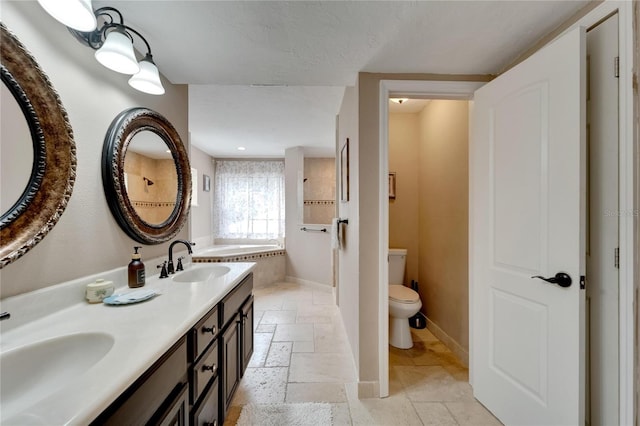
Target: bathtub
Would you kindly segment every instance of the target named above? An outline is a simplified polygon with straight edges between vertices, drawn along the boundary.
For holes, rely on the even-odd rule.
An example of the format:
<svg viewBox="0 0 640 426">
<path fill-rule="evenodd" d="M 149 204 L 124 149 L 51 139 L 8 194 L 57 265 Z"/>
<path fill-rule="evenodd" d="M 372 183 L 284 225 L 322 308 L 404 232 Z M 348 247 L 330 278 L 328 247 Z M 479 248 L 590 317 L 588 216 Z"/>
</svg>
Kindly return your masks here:
<svg viewBox="0 0 640 426">
<path fill-rule="evenodd" d="M 216 245 L 208 247 L 193 253 L 192 260 L 195 263 L 250 262 L 255 262 L 256 266 L 253 272 L 254 276 L 254 286 L 257 287 L 265 286 L 280 281 L 284 281 L 286 253 L 285 249 L 277 245 L 262 245 L 227 244 L 223 245 Z"/>
</svg>

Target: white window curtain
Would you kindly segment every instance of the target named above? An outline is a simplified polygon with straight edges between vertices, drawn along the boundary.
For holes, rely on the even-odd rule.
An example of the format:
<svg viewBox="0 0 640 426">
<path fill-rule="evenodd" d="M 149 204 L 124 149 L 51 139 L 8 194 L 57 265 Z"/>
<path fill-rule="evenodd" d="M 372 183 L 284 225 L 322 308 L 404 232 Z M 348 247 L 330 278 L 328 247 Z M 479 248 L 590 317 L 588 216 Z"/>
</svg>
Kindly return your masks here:
<svg viewBox="0 0 640 426">
<path fill-rule="evenodd" d="M 215 238 L 236 239 L 278 239 L 284 237 L 285 219 L 284 161 L 253 161 L 231 160 L 215 160 L 214 192 L 214 226 Z"/>
</svg>

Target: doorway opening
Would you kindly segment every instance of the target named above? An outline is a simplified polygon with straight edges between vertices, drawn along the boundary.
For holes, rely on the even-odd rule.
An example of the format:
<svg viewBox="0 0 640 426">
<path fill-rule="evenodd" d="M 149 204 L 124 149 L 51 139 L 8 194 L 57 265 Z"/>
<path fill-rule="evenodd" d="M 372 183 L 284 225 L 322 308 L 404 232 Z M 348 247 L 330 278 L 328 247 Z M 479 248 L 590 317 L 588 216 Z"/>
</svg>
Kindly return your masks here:
<svg viewBox="0 0 640 426">
<path fill-rule="evenodd" d="M 404 280 L 389 284 L 411 284 L 420 297 L 422 313 L 431 332 L 449 348 L 464 365 L 468 366 L 468 186 L 469 101 L 409 98 L 401 104 L 393 103 L 393 97 L 389 105 L 389 168 L 395 190 L 389 197 L 389 248 L 406 249 Z"/>
<path fill-rule="evenodd" d="M 379 341 L 379 361 L 380 397 L 389 396 L 389 337 L 388 333 L 389 321 L 389 284 L 388 280 L 389 272 L 387 259 L 389 244 L 389 181 L 389 145 L 388 141 L 389 129 L 389 111 L 388 98 L 393 97 L 424 99 L 449 100 L 467 101 L 471 100 L 474 92 L 485 83 L 476 82 L 412 81 L 382 80 L 380 86 L 380 133 L 381 137 L 380 150 L 380 188 L 384 189 L 380 197 L 379 248 L 379 327 L 381 334 Z M 395 193 L 397 201 L 399 195 Z M 396 173 L 396 182 L 399 177 Z"/>
</svg>

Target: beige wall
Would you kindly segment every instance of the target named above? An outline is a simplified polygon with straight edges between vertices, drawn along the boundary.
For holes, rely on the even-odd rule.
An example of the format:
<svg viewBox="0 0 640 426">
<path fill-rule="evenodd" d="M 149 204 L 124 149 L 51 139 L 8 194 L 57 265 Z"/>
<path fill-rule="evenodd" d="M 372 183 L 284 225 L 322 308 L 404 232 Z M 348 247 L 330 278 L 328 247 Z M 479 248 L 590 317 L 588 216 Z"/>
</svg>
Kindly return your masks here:
<svg viewBox="0 0 640 426">
<path fill-rule="evenodd" d="M 419 287 L 424 314 L 468 353 L 469 346 L 468 302 L 468 101 L 457 101 L 435 100 L 428 103 L 420 115 L 420 230 Z"/>
<path fill-rule="evenodd" d="M 419 182 L 420 162 L 419 151 L 420 147 L 419 118 L 418 113 L 390 113 L 389 118 L 389 172 L 396 172 L 396 198 L 389 201 L 389 248 L 404 248 L 408 250 L 407 254 L 404 283 L 409 283 L 413 280 L 420 281 L 418 270 L 420 250 L 418 235 L 419 227 L 419 201 L 420 197 Z"/>
<path fill-rule="evenodd" d="M 196 250 L 200 249 L 209 245 L 213 244 L 213 216 L 212 212 L 214 195 L 213 188 L 214 169 L 213 158 L 193 145 L 191 147 L 191 167 L 197 169 L 197 176 L 193 176 L 192 179 L 197 182 L 198 197 L 198 205 L 191 207 L 190 221 L 191 231 L 191 240 L 196 243 Z M 208 175 L 211 180 L 211 187 L 209 192 L 204 191 L 203 186 L 203 175 Z M 195 181 L 192 187 L 196 188 Z"/>
<path fill-rule="evenodd" d="M 344 244 L 338 253 L 338 279 L 337 300 L 360 381 L 362 367 L 360 359 L 361 347 L 377 351 L 375 345 L 377 337 L 371 342 L 363 342 L 361 335 L 372 336 L 371 332 L 365 332 L 368 327 L 374 328 L 377 334 L 376 322 L 363 323 L 360 316 L 364 310 L 368 312 L 367 318 L 371 318 L 370 306 L 361 300 L 361 290 L 367 287 L 361 284 L 359 273 L 360 261 L 359 257 L 361 244 L 359 238 L 359 179 L 358 175 L 359 165 L 358 157 L 359 141 L 358 116 L 359 112 L 358 101 L 358 86 L 353 87 L 347 87 L 340 109 L 338 120 L 338 135 L 336 143 L 336 154 L 340 154 L 348 138 L 349 141 L 349 198 L 348 202 L 338 201 L 338 216 L 349 221 L 348 225 L 342 227 Z M 342 176 L 338 175 L 338 187 L 340 187 Z"/>
<path fill-rule="evenodd" d="M 140 245 L 123 232 L 109 211 L 103 189 L 101 175 L 101 155 L 105 134 L 113 119 L 123 110 L 136 106 L 148 107 L 167 117 L 177 130 L 186 146 L 188 142 L 188 95 L 186 85 L 173 85 L 163 78 L 166 94 L 162 96 L 147 95 L 128 87 L 126 76 L 108 70 L 96 61 L 92 50 L 78 43 L 62 24 L 57 23 L 35 2 L 17 2 L 3 1 L 0 12 L 2 21 L 17 37 L 36 59 L 58 93 L 67 112 L 73 129 L 77 152 L 77 177 L 69 204 L 56 226 L 37 246 L 24 256 L 0 271 L 0 298 L 50 286 L 62 282 L 127 265 L 134 245 Z M 143 260 L 167 255 L 168 244 L 146 245 L 141 250 Z M 188 230 L 185 226 L 176 237 L 188 238 Z M 152 265 L 147 264 L 148 273 L 152 273 Z"/>
</svg>

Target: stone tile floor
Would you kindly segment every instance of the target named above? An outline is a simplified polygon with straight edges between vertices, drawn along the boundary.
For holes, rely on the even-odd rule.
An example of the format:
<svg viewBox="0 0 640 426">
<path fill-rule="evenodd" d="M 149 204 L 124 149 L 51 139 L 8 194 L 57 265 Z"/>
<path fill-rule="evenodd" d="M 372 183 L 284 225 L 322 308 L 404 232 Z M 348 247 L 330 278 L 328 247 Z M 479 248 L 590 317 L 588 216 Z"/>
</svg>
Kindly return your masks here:
<svg viewBox="0 0 640 426">
<path fill-rule="evenodd" d="M 334 425 L 500 425 L 501 423 L 473 398 L 468 379 L 468 371 L 439 340 L 427 330 L 411 330 L 415 346 L 407 351 L 390 347 L 390 396 L 382 399 L 358 399 L 355 370 L 338 307 L 334 304 L 331 290 L 288 283 L 279 283 L 266 287 L 254 289 L 255 305 L 255 322 L 254 353 L 232 403 L 224 426 L 235 425 L 244 404 L 319 402 L 331 403 Z"/>
</svg>

